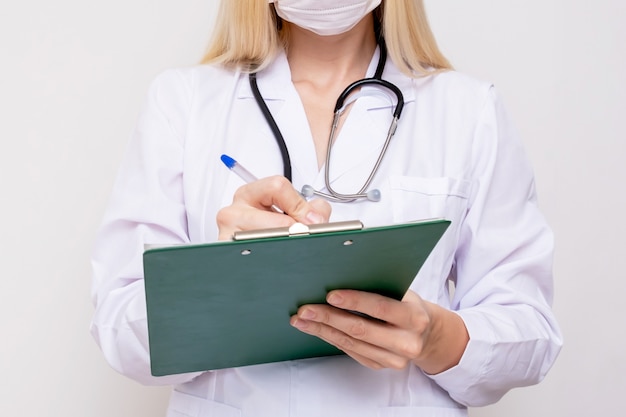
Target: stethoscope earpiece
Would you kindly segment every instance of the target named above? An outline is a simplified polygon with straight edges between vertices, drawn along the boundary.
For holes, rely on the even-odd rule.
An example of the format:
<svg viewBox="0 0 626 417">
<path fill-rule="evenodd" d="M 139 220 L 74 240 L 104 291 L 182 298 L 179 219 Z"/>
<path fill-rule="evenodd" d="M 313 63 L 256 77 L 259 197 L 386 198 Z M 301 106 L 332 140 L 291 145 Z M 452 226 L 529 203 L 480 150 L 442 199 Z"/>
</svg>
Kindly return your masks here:
<svg viewBox="0 0 626 417">
<path fill-rule="evenodd" d="M 375 202 L 379 202 L 381 199 L 381 194 L 380 190 L 376 189 L 372 189 L 367 192 L 367 199 L 370 201 Z"/>
<path fill-rule="evenodd" d="M 303 186 L 301 192 L 302 196 L 306 198 L 306 199 L 311 198 L 315 195 L 315 191 L 313 187 L 307 184 Z"/>
</svg>

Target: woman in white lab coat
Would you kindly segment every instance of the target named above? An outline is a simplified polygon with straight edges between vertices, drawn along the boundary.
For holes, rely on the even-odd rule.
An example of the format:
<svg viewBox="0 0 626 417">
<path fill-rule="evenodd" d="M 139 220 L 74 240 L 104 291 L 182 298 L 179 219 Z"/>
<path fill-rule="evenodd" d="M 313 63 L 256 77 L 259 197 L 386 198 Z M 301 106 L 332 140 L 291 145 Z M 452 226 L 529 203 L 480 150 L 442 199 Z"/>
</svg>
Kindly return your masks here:
<svg viewBox="0 0 626 417">
<path fill-rule="evenodd" d="M 553 364 L 561 345 L 559 329 L 550 308 L 552 297 L 552 235 L 537 207 L 532 173 L 516 133 L 493 86 L 452 71 L 438 50 L 426 22 L 422 0 L 369 1 L 323 0 L 223 0 L 215 34 L 205 65 L 166 71 L 153 82 L 123 163 L 93 253 L 95 312 L 91 330 L 109 363 L 119 372 L 144 384 L 170 384 L 174 387 L 167 416 L 466 416 L 468 407 L 493 403 L 511 388 L 538 383 Z M 346 290 L 330 292 L 327 305 L 304 305 L 289 322 L 296 328 L 340 347 L 347 355 L 154 378 L 150 373 L 145 300 L 142 277 L 143 243 L 197 243 L 229 238 L 234 230 L 359 219 L 368 227 L 429 218 L 447 218 L 452 223 L 402 301 Z M 382 78 L 398 87 L 404 95 L 404 112 L 370 188 L 380 190 L 381 201 L 327 202 L 320 198 L 306 201 L 296 192 L 306 185 L 327 193 L 324 165 L 335 98 L 353 81 L 374 75 L 382 58 Z M 394 104 L 385 94 L 365 94 L 348 107 L 333 144 L 328 180 L 339 193 L 356 192 L 368 176 L 384 143 Z M 260 109 L 248 76 L 255 71 L 259 91 L 286 143 L 292 169 L 291 183 L 282 176 L 285 164 L 273 132 Z M 231 155 L 261 180 L 247 184 L 220 164 L 220 154 Z M 367 320 L 344 310 L 357 310 L 384 321 Z M 381 34 L 387 43 L 390 58 L 384 59 Z M 271 206 L 279 206 L 286 214 L 275 213 Z"/>
</svg>

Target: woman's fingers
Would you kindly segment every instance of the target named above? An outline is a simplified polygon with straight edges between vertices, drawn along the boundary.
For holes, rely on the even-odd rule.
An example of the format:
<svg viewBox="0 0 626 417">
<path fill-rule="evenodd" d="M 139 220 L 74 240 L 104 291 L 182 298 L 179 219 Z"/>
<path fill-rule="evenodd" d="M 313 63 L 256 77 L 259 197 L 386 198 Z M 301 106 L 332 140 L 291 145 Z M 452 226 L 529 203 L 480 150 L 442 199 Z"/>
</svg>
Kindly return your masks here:
<svg viewBox="0 0 626 417">
<path fill-rule="evenodd" d="M 397 342 L 411 336 L 408 332 L 393 326 L 328 306 L 317 306 L 313 308 L 306 307 L 291 319 L 291 324 L 303 332 L 320 338 L 342 350 L 366 366 L 375 369 L 383 368 L 402 369 L 411 361 L 406 355 L 395 352 Z"/>
<path fill-rule="evenodd" d="M 343 350 L 361 363 L 374 369 L 381 367 L 399 369 L 411 362 L 418 366 L 427 373 L 434 374 L 444 371 L 458 364 L 469 341 L 469 334 L 461 317 L 453 312 L 426 301 L 411 291 L 400 301 L 365 292 L 350 290 L 336 290 L 329 293 L 326 299 L 330 305 L 322 304 L 302 306 L 290 321 L 293 326 L 306 333 L 319 337 Z"/>
<path fill-rule="evenodd" d="M 421 355 L 430 332 L 431 321 L 425 305 L 417 295 L 410 302 L 394 300 L 377 294 L 350 290 L 331 291 L 326 299 L 330 305 L 307 305 L 300 308 L 296 316 L 292 317 L 291 324 L 303 332 L 316 336 L 334 345 L 365 365 L 375 369 L 379 367 L 401 369 Z"/>
<path fill-rule="evenodd" d="M 235 231 L 277 227 L 287 227 L 296 222 L 307 224 L 323 223 L 328 221 L 331 210 L 330 206 L 326 201 L 318 200 L 307 201 L 295 190 L 290 182 L 281 176 L 274 176 L 259 180 L 241 187 L 236 192 L 233 198 L 233 203 L 219 211 L 216 219 L 219 229 L 219 240 L 225 240 L 230 239 Z"/>
</svg>

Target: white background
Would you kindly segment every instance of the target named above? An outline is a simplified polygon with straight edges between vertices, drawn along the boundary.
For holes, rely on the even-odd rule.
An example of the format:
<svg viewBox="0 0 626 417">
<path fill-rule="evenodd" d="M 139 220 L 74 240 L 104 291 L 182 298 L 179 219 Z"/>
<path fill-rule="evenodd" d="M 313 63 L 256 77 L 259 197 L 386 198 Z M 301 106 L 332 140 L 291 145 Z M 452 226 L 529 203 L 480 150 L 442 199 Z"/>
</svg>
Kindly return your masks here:
<svg viewBox="0 0 626 417">
<path fill-rule="evenodd" d="M 169 389 L 142 387 L 109 369 L 87 331 L 91 314 L 89 257 L 94 234 L 102 215 L 121 156 L 149 82 L 164 68 L 196 63 L 200 59 L 211 30 L 217 1 L 111 0 L 106 2 L 25 0 L 3 8 L 0 18 L 0 189 L 2 193 L 0 224 L 0 416 L 38 416 L 143 417 L 163 415 Z M 472 410 L 472 416 L 610 416 L 623 414 L 623 393 L 626 386 L 625 260 L 626 162 L 626 28 L 626 3 L 622 0 L 426 0 L 431 20 L 442 49 L 458 70 L 495 82 L 522 132 L 536 172 L 541 204 L 557 237 L 555 309 L 565 334 L 565 348 L 549 377 L 537 387 L 513 390 L 496 406 Z"/>
</svg>

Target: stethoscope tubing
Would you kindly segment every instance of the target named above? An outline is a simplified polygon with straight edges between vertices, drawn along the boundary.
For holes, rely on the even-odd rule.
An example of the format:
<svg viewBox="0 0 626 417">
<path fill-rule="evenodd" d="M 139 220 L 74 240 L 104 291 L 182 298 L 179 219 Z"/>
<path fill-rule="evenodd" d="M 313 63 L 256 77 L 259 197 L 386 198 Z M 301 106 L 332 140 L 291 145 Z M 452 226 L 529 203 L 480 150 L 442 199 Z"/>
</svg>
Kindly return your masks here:
<svg viewBox="0 0 626 417">
<path fill-rule="evenodd" d="M 374 77 L 357 80 L 344 89 L 338 98 L 334 110 L 334 115 L 328 142 L 325 167 L 325 183 L 328 193 L 319 192 L 308 185 L 303 186 L 302 194 L 306 197 L 311 197 L 315 195 L 337 202 L 350 202 L 360 199 L 365 198 L 371 201 L 380 201 L 380 192 L 376 190 L 365 191 L 369 186 L 378 170 L 384 156 L 389 146 L 391 138 L 395 133 L 404 105 L 404 100 L 402 92 L 396 85 L 381 78 L 387 57 L 386 46 L 382 37 L 379 41 L 380 51 L 380 57 Z M 376 85 L 389 90 L 395 94 L 397 100 L 392 119 L 383 147 L 373 168 L 361 189 L 356 194 L 346 194 L 335 192 L 330 183 L 330 167 L 331 153 L 337 130 L 340 117 L 344 110 L 346 99 L 356 90 L 368 85 Z M 279 128 L 259 90 L 257 82 L 256 73 L 249 73 L 249 82 L 255 99 L 276 139 L 283 161 L 283 174 L 292 183 L 292 172 L 290 156 L 283 136 Z"/>
<path fill-rule="evenodd" d="M 366 78 L 355 81 L 347 87 L 344 90 L 340 95 L 337 100 L 334 110 L 335 115 L 342 112 L 345 101 L 353 91 L 367 85 L 372 85 L 372 84 L 381 86 L 389 90 L 395 94 L 397 101 L 394 112 L 394 119 L 399 119 L 404 107 L 404 100 L 402 92 L 397 86 L 392 83 L 382 79 L 374 77 L 370 78 Z"/>
<path fill-rule="evenodd" d="M 290 157 L 283 135 L 265 102 L 259 90 L 256 75 L 256 73 L 249 73 L 249 80 L 253 94 L 258 105 L 268 123 L 269 126 L 272 131 L 278 145 L 281 155 L 283 163 L 283 175 L 292 183 L 292 167 Z"/>
</svg>

